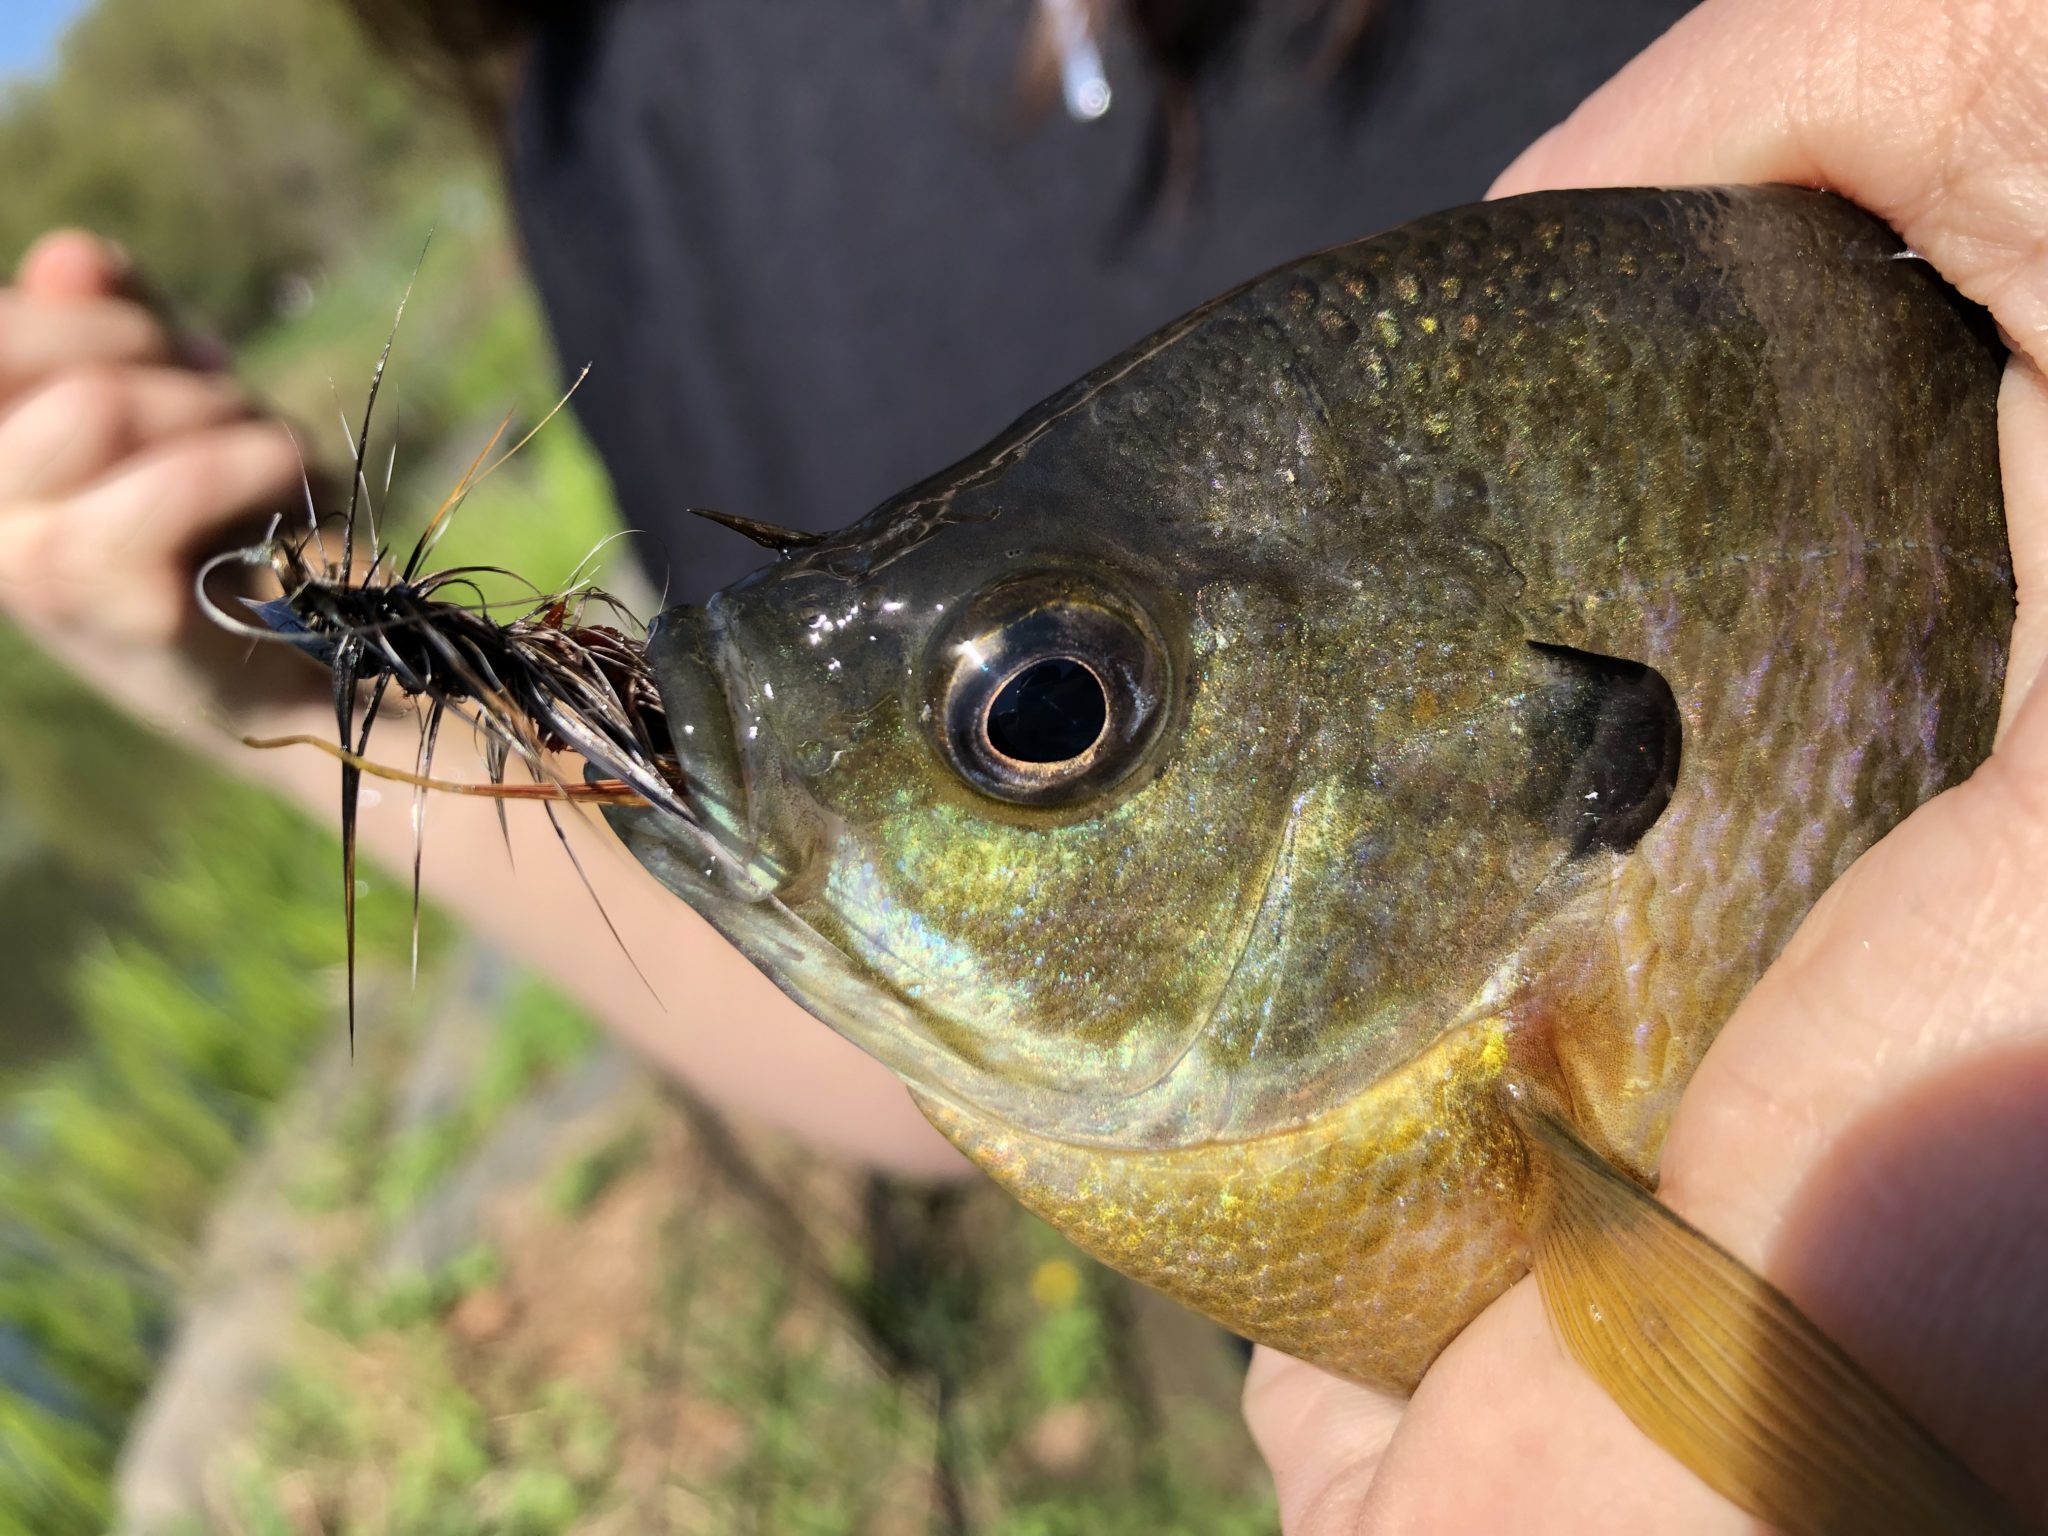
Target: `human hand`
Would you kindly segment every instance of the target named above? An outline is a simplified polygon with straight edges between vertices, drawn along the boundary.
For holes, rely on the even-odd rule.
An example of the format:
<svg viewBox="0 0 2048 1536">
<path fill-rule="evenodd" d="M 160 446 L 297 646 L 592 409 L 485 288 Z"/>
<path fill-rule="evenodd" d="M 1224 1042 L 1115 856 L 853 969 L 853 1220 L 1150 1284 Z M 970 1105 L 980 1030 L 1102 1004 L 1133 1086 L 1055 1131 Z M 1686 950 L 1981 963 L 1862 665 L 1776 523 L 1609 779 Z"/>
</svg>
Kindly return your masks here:
<svg viewBox="0 0 2048 1536">
<path fill-rule="evenodd" d="M 2039 1175 L 2048 1151 L 2048 690 L 2036 688 L 2048 650 L 2048 9 L 2019 0 L 1709 0 L 1507 171 L 1497 195 L 1560 186 L 1791 181 L 1833 188 L 1889 220 L 1955 287 L 1992 310 L 2015 349 L 2000 400 L 2001 455 L 2020 602 L 1999 748 L 1973 779 L 1919 810 L 1831 889 L 1707 1055 L 1682 1103 L 1663 1154 L 1661 1198 L 1780 1286 L 2028 1518 L 2048 1525 L 2048 1198 Z M 1295 1536 L 1361 1532 L 1748 1532 L 1756 1527 L 1637 1431 L 1554 1339 L 1533 1282 L 1524 1280 L 1472 1323 L 1403 1403 L 1262 1350 L 1246 1388 L 1246 1412 L 1279 1485 L 1284 1527 Z"/>
<path fill-rule="evenodd" d="M 0 607 L 56 657 L 113 698 L 163 723 L 182 727 L 224 701 L 312 696 L 319 674 L 268 646 L 257 658 L 199 615 L 191 590 L 196 560 L 299 498 L 301 471 L 297 453 L 284 426 L 261 415 L 243 391 L 139 302 L 133 277 L 119 252 L 88 234 L 68 230 L 45 236 L 23 258 L 14 287 L 0 290 Z"/>
</svg>

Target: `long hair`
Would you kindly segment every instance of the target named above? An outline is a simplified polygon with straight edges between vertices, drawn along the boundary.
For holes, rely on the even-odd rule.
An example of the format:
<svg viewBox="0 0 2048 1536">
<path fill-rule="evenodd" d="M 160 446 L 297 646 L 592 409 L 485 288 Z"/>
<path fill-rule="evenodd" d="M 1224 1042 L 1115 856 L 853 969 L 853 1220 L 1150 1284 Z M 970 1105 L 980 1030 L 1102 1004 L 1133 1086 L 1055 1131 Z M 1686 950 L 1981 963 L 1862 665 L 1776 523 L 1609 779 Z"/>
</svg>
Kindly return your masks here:
<svg viewBox="0 0 2048 1536">
<path fill-rule="evenodd" d="M 406 69 L 429 92 L 452 101 L 489 137 L 497 138 L 514 89 L 518 59 L 529 36 L 538 26 L 581 0 L 340 0 L 361 25 L 375 47 Z"/>
<path fill-rule="evenodd" d="M 535 27 L 552 17 L 602 0 L 343 0 L 375 42 L 431 89 L 458 102 L 481 126 L 494 133 L 508 104 L 520 49 Z M 1235 34 L 1260 0 L 1083 0 L 1100 25 L 1117 11 L 1158 77 L 1163 114 L 1191 121 L 1192 90 L 1201 75 L 1224 56 Z M 1380 5 L 1380 0 L 1296 0 L 1295 11 L 1323 19 L 1316 67 L 1333 72 L 1358 47 Z M 1020 62 L 1020 76 L 1028 88 L 1050 78 L 1053 65 L 1050 35 L 1041 35 Z M 1177 134 L 1187 125 L 1166 124 Z"/>
</svg>

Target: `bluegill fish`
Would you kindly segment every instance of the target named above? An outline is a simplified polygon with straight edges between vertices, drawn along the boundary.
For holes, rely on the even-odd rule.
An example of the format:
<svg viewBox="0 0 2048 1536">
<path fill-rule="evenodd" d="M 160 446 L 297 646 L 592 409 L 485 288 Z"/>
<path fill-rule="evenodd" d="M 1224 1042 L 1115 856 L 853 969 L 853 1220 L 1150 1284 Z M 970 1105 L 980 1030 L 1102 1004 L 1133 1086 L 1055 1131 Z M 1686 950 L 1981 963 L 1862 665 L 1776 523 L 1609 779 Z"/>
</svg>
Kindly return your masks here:
<svg viewBox="0 0 2048 1536">
<path fill-rule="evenodd" d="M 1990 752 L 2013 610 L 1992 413 L 2003 353 L 1988 325 L 1877 222 L 1832 197 L 1776 188 L 1547 194 L 1448 212 L 1277 270 L 1191 314 L 1039 407 L 982 452 L 822 541 L 755 529 L 785 557 L 699 607 L 666 613 L 649 644 L 689 810 L 609 810 L 632 852 L 809 1010 L 897 1071 L 936 1125 L 1016 1196 L 1091 1252 L 1250 1336 L 1363 1382 L 1406 1389 L 1471 1317 L 1533 1265 L 1566 1342 L 1644 1428 L 1746 1508 L 1795 1532 L 2008 1529 L 1998 1503 L 1772 1289 L 1657 1204 L 1649 1193 L 1673 1106 L 1710 1040 L 1819 895 L 1862 849 Z"/>
</svg>

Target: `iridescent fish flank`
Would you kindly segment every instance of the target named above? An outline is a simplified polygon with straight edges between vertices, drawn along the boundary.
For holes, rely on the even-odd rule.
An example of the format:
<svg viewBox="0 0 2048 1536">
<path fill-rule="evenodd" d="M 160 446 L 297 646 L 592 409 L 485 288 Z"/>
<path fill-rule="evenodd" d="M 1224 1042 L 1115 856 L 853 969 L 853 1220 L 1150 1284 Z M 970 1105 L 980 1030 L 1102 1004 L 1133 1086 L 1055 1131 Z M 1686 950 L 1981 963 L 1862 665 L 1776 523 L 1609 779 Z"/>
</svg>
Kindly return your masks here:
<svg viewBox="0 0 2048 1536">
<path fill-rule="evenodd" d="M 654 810 L 607 812 L 636 855 L 816 1015 L 898 1071 L 936 1124 L 1018 1197 L 1092 1251 L 1251 1336 L 1365 1382 L 1407 1388 L 1474 1313 L 1533 1265 L 1568 1345 L 1646 1429 L 1738 1502 L 1791 1531 L 2007 1530 L 1997 1503 L 1779 1296 L 1648 1194 L 1673 1105 L 1714 1034 L 1820 893 L 1864 847 L 1990 751 L 2012 612 L 1993 412 L 2002 354 L 1987 324 L 1877 222 L 1832 197 L 1782 189 L 1557 193 L 1452 211 L 1282 268 L 1201 309 L 1041 406 L 982 453 L 696 608 L 665 614 L 649 644 L 684 778 L 725 810 L 714 837 Z"/>
</svg>

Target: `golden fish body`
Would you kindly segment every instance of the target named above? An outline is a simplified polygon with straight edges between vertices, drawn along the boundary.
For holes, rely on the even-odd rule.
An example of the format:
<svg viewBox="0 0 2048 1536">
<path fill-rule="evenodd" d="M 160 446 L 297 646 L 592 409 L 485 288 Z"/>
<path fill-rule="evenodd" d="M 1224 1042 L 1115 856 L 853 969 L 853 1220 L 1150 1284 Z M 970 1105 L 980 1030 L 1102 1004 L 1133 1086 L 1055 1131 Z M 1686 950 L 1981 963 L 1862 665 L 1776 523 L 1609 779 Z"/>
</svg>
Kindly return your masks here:
<svg viewBox="0 0 2048 1536">
<path fill-rule="evenodd" d="M 2012 612 L 1992 410 L 2003 355 L 1985 323 L 1883 227 L 1835 198 L 1786 189 L 1547 194 L 1450 212 L 1284 267 L 1205 307 L 1041 406 L 983 453 L 659 628 L 652 649 L 698 819 L 613 813 L 633 852 L 814 1013 L 896 1069 L 943 1132 L 1080 1245 L 1250 1336 L 1363 1381 L 1404 1387 L 1529 1261 L 1577 1161 L 1551 1156 L 1553 1132 L 1647 1184 L 1675 1101 L 1714 1034 L 1820 893 L 1865 846 L 1989 753 Z"/>
</svg>

